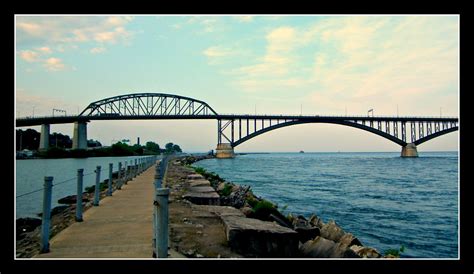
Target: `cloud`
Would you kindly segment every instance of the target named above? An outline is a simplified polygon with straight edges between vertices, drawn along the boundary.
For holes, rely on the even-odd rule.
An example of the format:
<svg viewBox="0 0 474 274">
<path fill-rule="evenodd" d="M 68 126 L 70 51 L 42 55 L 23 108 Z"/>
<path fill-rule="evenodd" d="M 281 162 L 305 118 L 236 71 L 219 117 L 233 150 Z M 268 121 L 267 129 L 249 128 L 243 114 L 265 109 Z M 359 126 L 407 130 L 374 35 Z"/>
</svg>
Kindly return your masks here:
<svg viewBox="0 0 474 274">
<path fill-rule="evenodd" d="M 95 54 L 97 54 L 105 52 L 107 50 L 103 47 L 95 47 L 96 48 L 92 48 L 90 51 L 90 53 Z"/>
<path fill-rule="evenodd" d="M 29 50 L 23 50 L 25 51 L 20 51 L 20 57 L 24 60 L 28 62 L 34 62 L 38 61 L 39 55 L 37 52 Z"/>
<path fill-rule="evenodd" d="M 208 57 L 220 57 L 227 56 L 231 54 L 232 54 L 231 50 L 223 48 L 216 46 L 212 46 L 214 47 L 210 47 L 203 51 L 203 54 L 207 56 Z"/>
<path fill-rule="evenodd" d="M 57 58 L 48 58 L 43 64 L 45 68 L 49 71 L 60 71 L 65 69 L 65 65 L 63 64 L 61 59 Z"/>
<path fill-rule="evenodd" d="M 252 16 L 234 16 L 233 19 L 234 17 L 237 21 L 245 23 L 252 22 L 254 17 Z"/>
<path fill-rule="evenodd" d="M 91 42 L 108 43 L 127 42 L 134 34 L 125 27 L 133 20 L 133 17 L 127 16 L 16 16 L 17 38 L 17 44 L 26 47 L 40 43 L 48 45 L 55 45 L 59 43 L 68 44 Z"/>
<path fill-rule="evenodd" d="M 52 52 L 52 50 L 48 47 L 41 47 L 36 49 L 44 54 L 51 54 Z"/>
<path fill-rule="evenodd" d="M 233 83 L 241 90 L 251 92 L 274 92 L 291 90 L 296 93 L 305 94 L 307 101 L 318 105 L 323 102 L 322 107 L 343 112 L 345 103 L 353 110 L 365 111 L 366 105 L 376 105 L 379 113 L 391 111 L 396 101 L 418 111 L 426 110 L 429 103 L 438 104 L 436 95 L 447 93 L 457 93 L 459 72 L 459 26 L 457 16 L 348 16 L 340 17 L 319 17 L 314 23 L 296 27 L 290 24 L 268 30 L 263 37 L 265 44 L 264 53 L 251 58 L 249 63 L 227 69 L 226 74 L 234 77 Z M 447 102 L 453 109 L 457 109 L 457 102 Z M 426 108 L 418 103 L 424 100 Z"/>
</svg>

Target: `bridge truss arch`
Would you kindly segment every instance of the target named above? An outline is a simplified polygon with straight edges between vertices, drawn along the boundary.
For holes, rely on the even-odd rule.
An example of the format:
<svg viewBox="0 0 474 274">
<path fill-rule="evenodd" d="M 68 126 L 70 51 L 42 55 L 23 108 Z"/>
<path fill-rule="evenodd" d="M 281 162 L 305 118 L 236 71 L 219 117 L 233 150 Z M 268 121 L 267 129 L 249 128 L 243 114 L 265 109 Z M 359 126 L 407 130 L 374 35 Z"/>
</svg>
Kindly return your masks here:
<svg viewBox="0 0 474 274">
<path fill-rule="evenodd" d="M 106 117 L 125 116 L 143 117 L 148 116 L 201 116 L 218 115 L 216 111 L 205 102 L 192 98 L 176 95 L 160 93 L 137 93 L 115 96 L 90 103 L 79 115 L 80 117 L 102 116 Z"/>
<path fill-rule="evenodd" d="M 337 124 L 361 129 L 383 137 L 403 147 L 410 143 L 418 145 L 432 139 L 454 131 L 458 130 L 458 123 L 457 119 L 442 119 L 434 120 L 428 119 L 412 120 L 396 119 L 392 118 L 384 120 L 383 118 L 369 118 L 371 117 L 357 119 L 319 118 L 307 118 L 281 119 L 273 117 L 263 118 L 220 119 L 218 121 L 218 143 L 229 143 L 233 148 L 249 140 L 267 132 L 277 129 L 298 124 L 317 123 L 324 123 Z"/>
</svg>

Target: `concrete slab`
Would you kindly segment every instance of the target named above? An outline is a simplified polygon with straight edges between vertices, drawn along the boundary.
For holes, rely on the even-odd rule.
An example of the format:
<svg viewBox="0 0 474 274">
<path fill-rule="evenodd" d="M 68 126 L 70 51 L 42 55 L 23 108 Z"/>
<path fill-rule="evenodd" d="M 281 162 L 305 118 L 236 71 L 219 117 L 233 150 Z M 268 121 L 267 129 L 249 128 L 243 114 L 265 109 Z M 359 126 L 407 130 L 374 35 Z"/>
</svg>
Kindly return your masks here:
<svg viewBox="0 0 474 274">
<path fill-rule="evenodd" d="M 224 224 L 228 243 L 232 250 L 247 257 L 294 257 L 298 256 L 298 243 L 299 245 L 298 234 L 294 230 L 284 227 L 272 222 L 267 222 L 256 219 L 237 216 L 220 216 Z"/>
<path fill-rule="evenodd" d="M 220 196 L 215 192 L 191 192 L 191 191 L 183 195 L 183 198 L 195 204 L 202 205 L 219 205 L 220 203 Z"/>
<path fill-rule="evenodd" d="M 198 173 L 194 174 L 191 174 L 187 176 L 187 179 L 190 180 L 195 180 L 204 179 L 204 178 L 201 174 L 197 174 Z"/>
<path fill-rule="evenodd" d="M 190 187 L 205 186 L 210 186 L 210 182 L 207 180 L 203 179 L 200 179 L 196 180 L 188 180 L 188 182 L 190 186 Z"/>
<path fill-rule="evenodd" d="M 208 186 L 195 186 L 197 187 L 193 187 L 189 188 L 189 192 L 195 192 L 204 193 L 215 192 L 215 191 L 212 187 Z"/>
</svg>

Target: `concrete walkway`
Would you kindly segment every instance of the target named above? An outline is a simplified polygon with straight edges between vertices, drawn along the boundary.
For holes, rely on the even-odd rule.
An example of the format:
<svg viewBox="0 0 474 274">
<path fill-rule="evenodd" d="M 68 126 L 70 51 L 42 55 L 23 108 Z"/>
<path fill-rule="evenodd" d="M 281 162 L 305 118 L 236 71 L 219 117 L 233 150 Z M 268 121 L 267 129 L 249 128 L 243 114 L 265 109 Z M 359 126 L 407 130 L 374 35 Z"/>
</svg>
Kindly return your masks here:
<svg viewBox="0 0 474 274">
<path fill-rule="evenodd" d="M 84 222 L 75 223 L 63 230 L 50 240 L 50 252 L 36 256 L 35 258 L 151 258 L 153 253 L 152 246 L 153 230 L 152 223 L 153 215 L 154 185 L 155 164 L 124 186 L 120 190 L 116 190 L 111 197 L 106 197 L 101 200 L 99 207 L 92 207 L 83 213 Z M 170 257 L 183 257 L 182 255 L 170 250 Z"/>
</svg>

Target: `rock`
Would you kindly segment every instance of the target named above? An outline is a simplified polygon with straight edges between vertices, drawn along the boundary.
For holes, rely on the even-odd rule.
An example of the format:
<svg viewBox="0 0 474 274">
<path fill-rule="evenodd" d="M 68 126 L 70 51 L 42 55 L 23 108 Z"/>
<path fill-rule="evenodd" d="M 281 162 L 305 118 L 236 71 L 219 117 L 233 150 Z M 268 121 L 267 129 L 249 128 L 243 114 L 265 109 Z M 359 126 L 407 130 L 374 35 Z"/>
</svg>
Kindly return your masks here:
<svg viewBox="0 0 474 274">
<path fill-rule="evenodd" d="M 380 258 L 382 257 L 380 253 L 375 249 L 370 247 L 366 247 L 354 245 L 350 247 L 351 250 L 361 258 Z"/>
<path fill-rule="evenodd" d="M 294 257 L 298 255 L 298 236 L 296 232 L 290 229 L 271 222 L 267 222 L 256 219 L 234 216 L 222 216 L 221 218 L 224 223 L 228 243 L 232 250 L 247 257 Z"/>
<path fill-rule="evenodd" d="M 250 186 L 245 187 L 239 186 L 235 192 L 231 192 L 231 194 L 227 196 L 223 197 L 221 197 L 221 204 L 224 205 L 232 206 L 236 208 L 240 208 L 244 206 L 246 202 L 246 197 L 247 193 L 250 189 Z"/>
<path fill-rule="evenodd" d="M 314 240 L 310 240 L 303 244 L 300 249 L 301 252 L 304 257 L 321 258 L 356 258 L 357 256 L 353 251 L 349 249 L 344 245 L 340 243 L 335 243 L 334 241 L 323 238 L 324 237 L 317 236 Z"/>
<path fill-rule="evenodd" d="M 339 242 L 339 241 L 345 234 L 344 230 L 336 224 L 334 220 L 330 220 L 327 224 L 323 225 L 321 229 L 320 230 L 320 235 L 324 238 L 331 240 L 335 242 Z"/>
<path fill-rule="evenodd" d="M 349 247 L 353 245 L 362 246 L 362 243 L 355 237 L 350 233 L 347 233 L 339 239 L 339 241 L 340 243 Z"/>
<path fill-rule="evenodd" d="M 240 211 L 247 217 L 252 213 L 252 208 L 248 206 L 245 206 L 241 208 L 240 207 Z"/>
<path fill-rule="evenodd" d="M 30 232 L 34 230 L 39 226 L 41 226 L 42 220 L 37 218 L 33 218 L 28 217 L 24 218 L 20 218 L 16 220 L 16 234 L 17 240 L 22 239 L 26 233 Z"/>
<path fill-rule="evenodd" d="M 77 195 L 71 195 L 64 197 L 58 200 L 58 203 L 61 204 L 75 204 L 77 200 Z M 83 193 L 83 195 L 82 199 L 84 203 L 85 202 L 89 201 L 85 195 Z"/>
<path fill-rule="evenodd" d="M 280 225 L 292 229 L 293 227 L 289 225 L 286 221 L 273 214 L 270 214 L 269 217 L 271 221 L 274 221 Z"/>
<path fill-rule="evenodd" d="M 298 234 L 299 235 L 299 239 L 302 243 L 306 243 L 305 242 L 315 238 L 315 237 L 320 236 L 320 229 L 317 227 L 312 227 L 309 226 L 305 227 L 299 227 L 295 228 L 295 230 Z"/>
<path fill-rule="evenodd" d="M 309 222 L 312 226 L 317 227 L 321 229 L 324 225 L 323 221 L 315 215 L 314 214 L 310 217 Z"/>
<path fill-rule="evenodd" d="M 221 192 L 225 187 L 226 183 L 225 185 L 225 182 L 220 182 L 217 187 L 217 191 Z"/>
<path fill-rule="evenodd" d="M 60 213 L 64 212 L 71 207 L 68 206 L 58 206 L 54 207 L 51 211 L 51 216 L 56 215 Z M 42 217 L 42 213 L 38 213 L 37 215 L 41 217 Z"/>
<path fill-rule="evenodd" d="M 208 212 L 211 214 L 207 216 L 219 216 L 217 217 L 226 216 L 233 216 L 244 217 L 244 214 L 239 210 L 233 207 L 228 206 L 224 206 L 204 205 L 192 205 L 192 209 L 201 212 Z M 202 216 L 204 215 L 200 215 L 198 216 Z"/>
</svg>

